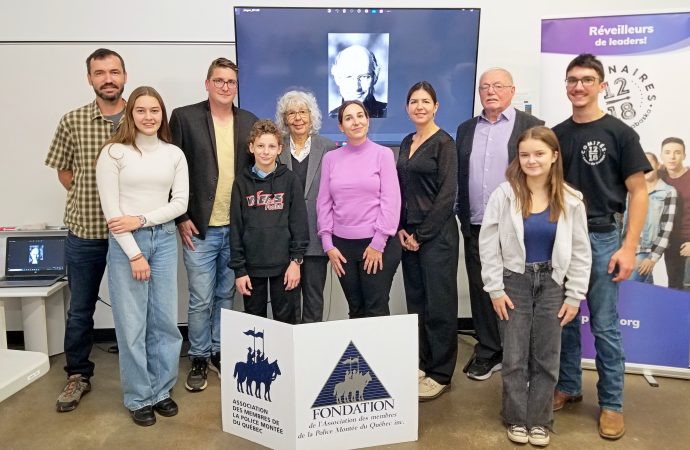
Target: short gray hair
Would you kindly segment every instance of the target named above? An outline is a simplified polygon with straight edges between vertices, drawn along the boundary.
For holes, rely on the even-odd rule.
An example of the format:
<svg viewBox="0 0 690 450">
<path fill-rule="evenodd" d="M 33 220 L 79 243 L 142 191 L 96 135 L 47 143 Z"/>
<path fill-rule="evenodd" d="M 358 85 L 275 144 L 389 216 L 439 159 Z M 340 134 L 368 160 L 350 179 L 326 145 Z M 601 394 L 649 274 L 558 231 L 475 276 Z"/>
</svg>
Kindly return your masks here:
<svg viewBox="0 0 690 450">
<path fill-rule="evenodd" d="M 322 122 L 322 116 L 316 98 L 311 92 L 298 90 L 291 90 L 282 95 L 277 102 L 275 117 L 275 121 L 280 131 L 284 136 L 288 136 L 290 132 L 287 121 L 286 115 L 289 108 L 298 105 L 302 105 L 306 106 L 310 113 L 311 129 L 310 134 L 315 135 L 320 130 Z"/>
</svg>

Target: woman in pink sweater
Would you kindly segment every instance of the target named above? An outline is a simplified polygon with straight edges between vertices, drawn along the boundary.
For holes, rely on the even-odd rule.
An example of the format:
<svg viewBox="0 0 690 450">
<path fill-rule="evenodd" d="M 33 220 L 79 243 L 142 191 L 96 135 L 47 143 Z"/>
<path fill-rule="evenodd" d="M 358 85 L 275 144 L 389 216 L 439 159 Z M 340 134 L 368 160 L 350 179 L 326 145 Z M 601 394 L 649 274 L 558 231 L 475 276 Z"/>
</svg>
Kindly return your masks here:
<svg viewBox="0 0 690 450">
<path fill-rule="evenodd" d="M 358 101 L 346 101 L 341 106 L 338 113 L 339 128 L 348 137 L 347 145 L 327 153 L 323 159 L 319 195 L 317 201 L 318 233 L 332 267 L 339 279 L 349 305 L 349 317 L 354 318 L 389 315 L 389 294 L 393 278 L 401 257 L 401 245 L 395 237 L 399 220 L 401 199 L 393 152 L 388 148 L 374 143 L 367 138 L 369 115 L 363 104 Z"/>
</svg>

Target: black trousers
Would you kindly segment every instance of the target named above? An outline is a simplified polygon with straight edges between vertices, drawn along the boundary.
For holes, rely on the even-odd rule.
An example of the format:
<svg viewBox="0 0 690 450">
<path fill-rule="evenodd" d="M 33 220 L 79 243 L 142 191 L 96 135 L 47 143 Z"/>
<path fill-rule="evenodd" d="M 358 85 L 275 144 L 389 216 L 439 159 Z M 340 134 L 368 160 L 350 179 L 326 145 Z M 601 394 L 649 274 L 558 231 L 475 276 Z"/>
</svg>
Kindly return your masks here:
<svg viewBox="0 0 690 450">
<path fill-rule="evenodd" d="M 680 255 L 680 246 L 686 241 L 682 240 L 677 241 L 672 239 L 664 253 L 665 262 L 668 279 L 668 287 L 681 290 L 684 289 L 684 280 L 686 257 Z"/>
<path fill-rule="evenodd" d="M 301 274 L 300 284 L 297 289 L 301 291 L 301 303 L 299 296 L 296 299 L 295 312 L 296 316 L 295 323 L 306 323 L 321 322 L 323 318 L 324 299 L 323 295 L 327 273 L 327 265 L 329 260 L 327 256 L 305 256 L 303 263 L 300 268 Z"/>
<path fill-rule="evenodd" d="M 437 236 L 421 245 L 418 251 L 402 251 L 402 264 L 408 314 L 418 314 L 419 324 L 419 349 L 420 369 L 437 382 L 445 385 L 450 383 L 455 368 L 457 356 L 457 320 L 458 302 L 457 273 L 459 250 L 459 234 L 455 218 L 453 215 Z"/>
<path fill-rule="evenodd" d="M 484 285 L 481 276 L 481 264 L 478 241 L 481 225 L 470 225 L 470 237 L 464 237 L 465 260 L 468 278 L 473 324 L 478 342 L 475 346 L 475 356 L 480 359 L 502 359 L 502 347 L 498 325 L 498 321 L 489 296 L 483 289 Z"/>
<path fill-rule="evenodd" d="M 389 315 L 389 296 L 392 282 L 401 258 L 402 248 L 396 235 L 388 239 L 383 255 L 383 270 L 378 270 L 376 274 L 367 274 L 364 268 L 363 253 L 371 241 L 371 238 L 361 239 L 344 239 L 333 235 L 333 244 L 343 255 L 347 261 L 343 266 L 345 274 L 339 278 L 341 286 L 349 305 L 349 318 L 356 318 L 382 316 Z"/>
<path fill-rule="evenodd" d="M 271 277 L 256 277 L 250 276 L 251 285 L 252 285 L 251 295 L 247 296 L 243 296 L 244 300 L 245 312 L 251 314 L 263 317 L 267 317 L 268 295 L 270 291 L 270 302 L 272 306 L 273 319 L 281 322 L 295 324 L 295 314 L 294 309 L 299 297 L 299 287 L 289 291 L 285 291 L 284 278 L 285 270 L 283 273 L 279 275 Z"/>
</svg>

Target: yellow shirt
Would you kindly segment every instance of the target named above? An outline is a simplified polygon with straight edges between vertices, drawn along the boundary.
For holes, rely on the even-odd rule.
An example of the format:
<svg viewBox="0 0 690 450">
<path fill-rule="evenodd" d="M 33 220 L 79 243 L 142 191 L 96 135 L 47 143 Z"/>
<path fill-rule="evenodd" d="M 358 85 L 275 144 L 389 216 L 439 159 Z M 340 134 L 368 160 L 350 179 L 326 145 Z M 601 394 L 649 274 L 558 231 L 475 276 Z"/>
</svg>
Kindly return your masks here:
<svg viewBox="0 0 690 450">
<path fill-rule="evenodd" d="M 215 198 L 209 223 L 209 226 L 224 226 L 230 224 L 230 203 L 232 186 L 234 181 L 234 133 L 233 120 L 231 119 L 224 127 L 214 120 L 214 126 L 219 172 Z"/>
</svg>

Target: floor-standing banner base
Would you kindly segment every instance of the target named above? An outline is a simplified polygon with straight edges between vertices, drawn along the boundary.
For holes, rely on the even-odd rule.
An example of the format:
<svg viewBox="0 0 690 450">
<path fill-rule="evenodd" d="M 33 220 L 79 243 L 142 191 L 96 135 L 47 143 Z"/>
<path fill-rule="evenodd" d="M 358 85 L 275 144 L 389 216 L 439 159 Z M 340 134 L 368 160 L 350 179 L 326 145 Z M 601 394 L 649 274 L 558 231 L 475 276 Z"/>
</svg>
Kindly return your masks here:
<svg viewBox="0 0 690 450">
<path fill-rule="evenodd" d="M 230 310 L 223 310 L 221 318 L 222 398 L 223 430 L 270 448 L 283 449 L 350 449 L 418 440 L 418 401 L 417 394 L 418 340 L 417 315 L 406 315 L 327 322 L 294 326 Z"/>
</svg>

